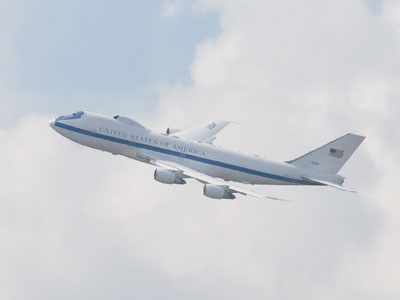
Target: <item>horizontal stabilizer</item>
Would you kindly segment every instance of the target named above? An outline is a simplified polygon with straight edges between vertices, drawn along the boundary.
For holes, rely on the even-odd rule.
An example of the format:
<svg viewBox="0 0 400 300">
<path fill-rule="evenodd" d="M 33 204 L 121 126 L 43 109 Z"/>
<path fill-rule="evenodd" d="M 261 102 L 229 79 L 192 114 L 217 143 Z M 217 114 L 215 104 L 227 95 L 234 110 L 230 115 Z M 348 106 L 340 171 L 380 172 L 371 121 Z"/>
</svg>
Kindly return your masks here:
<svg viewBox="0 0 400 300">
<path fill-rule="evenodd" d="M 322 184 L 328 186 L 345 191 L 349 192 L 356 193 L 356 191 L 350 189 L 337 184 L 322 180 L 306 177 L 303 178 L 311 181 Z"/>
</svg>

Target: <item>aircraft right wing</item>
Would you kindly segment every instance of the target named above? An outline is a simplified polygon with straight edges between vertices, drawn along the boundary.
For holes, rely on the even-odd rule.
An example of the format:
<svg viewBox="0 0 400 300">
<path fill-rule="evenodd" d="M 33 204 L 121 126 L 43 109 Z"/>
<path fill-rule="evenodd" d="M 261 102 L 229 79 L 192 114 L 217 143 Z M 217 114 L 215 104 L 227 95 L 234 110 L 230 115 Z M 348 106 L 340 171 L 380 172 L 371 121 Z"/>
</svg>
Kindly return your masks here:
<svg viewBox="0 0 400 300">
<path fill-rule="evenodd" d="M 172 134 L 171 135 L 179 138 L 186 139 L 203 142 L 211 144 L 216 138 L 215 135 L 225 128 L 229 124 L 234 122 L 220 120 L 218 121 L 212 121 L 184 130 L 179 131 Z"/>
</svg>

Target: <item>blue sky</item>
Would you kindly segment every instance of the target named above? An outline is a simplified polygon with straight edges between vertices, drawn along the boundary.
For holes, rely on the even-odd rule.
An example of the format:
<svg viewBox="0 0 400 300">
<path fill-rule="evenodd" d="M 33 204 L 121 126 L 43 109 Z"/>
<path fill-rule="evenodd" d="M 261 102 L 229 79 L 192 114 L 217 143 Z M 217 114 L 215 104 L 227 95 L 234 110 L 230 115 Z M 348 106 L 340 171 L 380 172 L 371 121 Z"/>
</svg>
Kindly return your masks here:
<svg viewBox="0 0 400 300">
<path fill-rule="evenodd" d="M 363 0 L 365 4 L 371 13 L 376 14 L 380 14 L 382 9 L 382 0 Z"/>
<path fill-rule="evenodd" d="M 43 0 L 35 3 L 24 3 L 16 14 L 20 16 L 13 38 L 15 59 L 11 64 L 15 78 L 9 78 L 11 89 L 18 92 L 38 94 L 48 96 L 25 100 L 24 105 L 18 106 L 20 116 L 29 111 L 38 111 L 48 113 L 62 113 L 81 108 L 96 111 L 111 111 L 112 106 L 131 112 L 136 111 L 144 112 L 152 109 L 157 100 L 157 85 L 180 83 L 190 85 L 189 66 L 194 57 L 196 45 L 203 40 L 217 35 L 219 26 L 217 13 L 195 11 L 190 3 L 183 5 L 181 13 L 174 17 L 167 17 L 162 14 L 163 1 L 83 1 L 69 0 L 49 1 Z"/>
</svg>

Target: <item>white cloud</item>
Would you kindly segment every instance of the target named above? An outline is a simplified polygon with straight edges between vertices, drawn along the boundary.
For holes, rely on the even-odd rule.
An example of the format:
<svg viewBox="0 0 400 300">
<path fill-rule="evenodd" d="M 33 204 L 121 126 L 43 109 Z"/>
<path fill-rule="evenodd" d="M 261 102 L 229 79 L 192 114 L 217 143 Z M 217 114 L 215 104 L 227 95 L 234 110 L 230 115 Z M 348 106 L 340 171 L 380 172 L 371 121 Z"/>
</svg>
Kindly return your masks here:
<svg viewBox="0 0 400 300">
<path fill-rule="evenodd" d="M 396 31 L 397 29 L 398 34 L 400 34 L 400 5 L 399 1 L 393 0 L 387 0 L 383 1 L 384 8 L 383 13 L 384 16 L 386 21 L 393 26 Z"/>
<path fill-rule="evenodd" d="M 290 159 L 348 131 L 365 134 L 367 139 L 341 173 L 347 177 L 346 184 L 361 191 L 355 195 L 324 188 L 302 187 L 255 187 L 258 191 L 296 200 L 292 205 L 241 197 L 234 201 L 214 201 L 201 196 L 201 184 L 192 182 L 185 186 L 165 186 L 152 181 L 152 167 L 78 146 L 59 136 L 46 124 L 50 116 L 29 115 L 14 127 L 0 131 L 1 183 L 0 208 L 0 295 L 2 299 L 106 298 L 243 299 L 319 299 L 329 297 L 333 299 L 398 299 L 399 293 L 396 282 L 396 273 L 400 266 L 398 257 L 400 222 L 396 174 L 399 167 L 398 150 L 399 79 L 397 73 L 400 52 L 398 46 L 399 37 L 388 19 L 386 10 L 379 16 L 370 15 L 360 1 L 322 1 L 220 1 L 204 0 L 197 3 L 199 9 L 216 9 L 221 15 L 221 33 L 217 38 L 205 40 L 198 46 L 191 70 L 193 85 L 189 87 L 179 85 L 161 88 L 158 111 L 145 124 L 157 128 L 188 126 L 214 118 L 224 118 L 242 122 L 241 126 L 230 126 L 217 141 L 227 147 Z M 149 116 L 136 116 L 143 120 Z"/>
<path fill-rule="evenodd" d="M 396 120 L 400 109 L 398 99 L 400 95 L 398 69 L 400 56 L 399 38 L 396 34 L 395 9 L 389 13 L 386 5 L 382 15 L 371 15 L 361 2 L 338 1 L 332 2 L 310 1 L 293 2 L 225 1 L 198 1 L 210 9 L 217 9 L 221 14 L 223 32 L 217 37 L 207 40 L 198 46 L 196 58 L 191 67 L 193 86 L 188 88 L 176 87 L 162 90 L 159 116 L 166 125 L 171 116 L 181 124 L 188 125 L 207 119 L 222 117 L 242 122 L 243 126 L 229 129 L 219 141 L 226 146 L 233 145 L 238 148 L 288 159 L 349 131 L 367 135 L 367 140 L 341 173 L 348 177 L 347 184 L 357 186 L 362 191 L 358 203 L 345 204 L 339 199 L 348 195 L 338 195 L 333 191 L 324 191 L 317 195 L 306 190 L 280 191 L 302 199 L 324 197 L 324 205 L 333 205 L 330 217 L 322 213 L 328 231 L 321 228 L 319 222 L 308 219 L 309 234 L 319 236 L 313 241 L 324 244 L 320 249 L 311 247 L 309 256 L 300 250 L 292 263 L 295 267 L 300 257 L 309 264 L 301 275 L 294 270 L 279 271 L 267 264 L 273 275 L 264 281 L 263 292 L 267 295 L 285 299 L 298 298 L 321 298 L 328 294 L 335 298 L 357 297 L 374 299 L 381 296 L 391 299 L 400 296 L 393 274 L 400 264 L 396 254 L 399 247 L 397 240 L 400 229 L 397 195 L 399 191 L 395 183 L 395 173 L 399 166 L 398 153 L 400 146 L 397 138 L 400 130 Z M 349 240 L 339 228 L 341 210 L 349 210 L 354 214 L 346 228 Z M 288 278 L 291 294 L 267 286 L 277 281 L 284 273 Z M 283 252 L 285 248 L 283 243 L 276 253 L 270 247 L 265 254 L 274 258 L 280 267 L 286 266 Z M 335 243 L 343 250 L 330 255 L 331 245 L 327 233 L 339 235 Z M 295 247 L 313 242 L 302 235 Z M 322 212 L 311 205 L 308 209 L 317 214 Z M 314 264 L 322 252 L 325 260 Z M 293 218 L 289 224 L 300 226 Z M 333 198 L 335 203 L 326 203 Z"/>
</svg>

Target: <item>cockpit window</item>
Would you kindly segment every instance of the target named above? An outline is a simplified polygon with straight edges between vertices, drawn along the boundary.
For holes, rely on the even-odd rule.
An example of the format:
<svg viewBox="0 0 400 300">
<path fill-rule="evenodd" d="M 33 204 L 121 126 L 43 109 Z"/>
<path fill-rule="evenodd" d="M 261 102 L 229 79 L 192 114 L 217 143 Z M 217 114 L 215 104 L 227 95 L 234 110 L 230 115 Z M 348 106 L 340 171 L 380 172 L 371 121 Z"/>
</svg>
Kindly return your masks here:
<svg viewBox="0 0 400 300">
<path fill-rule="evenodd" d="M 83 111 L 79 111 L 79 112 L 74 113 L 70 115 L 64 115 L 57 118 L 56 121 L 66 120 L 77 119 L 81 118 L 84 113 Z"/>
<path fill-rule="evenodd" d="M 71 114 L 76 117 L 80 118 L 84 113 L 83 111 L 81 111 Z"/>
</svg>

